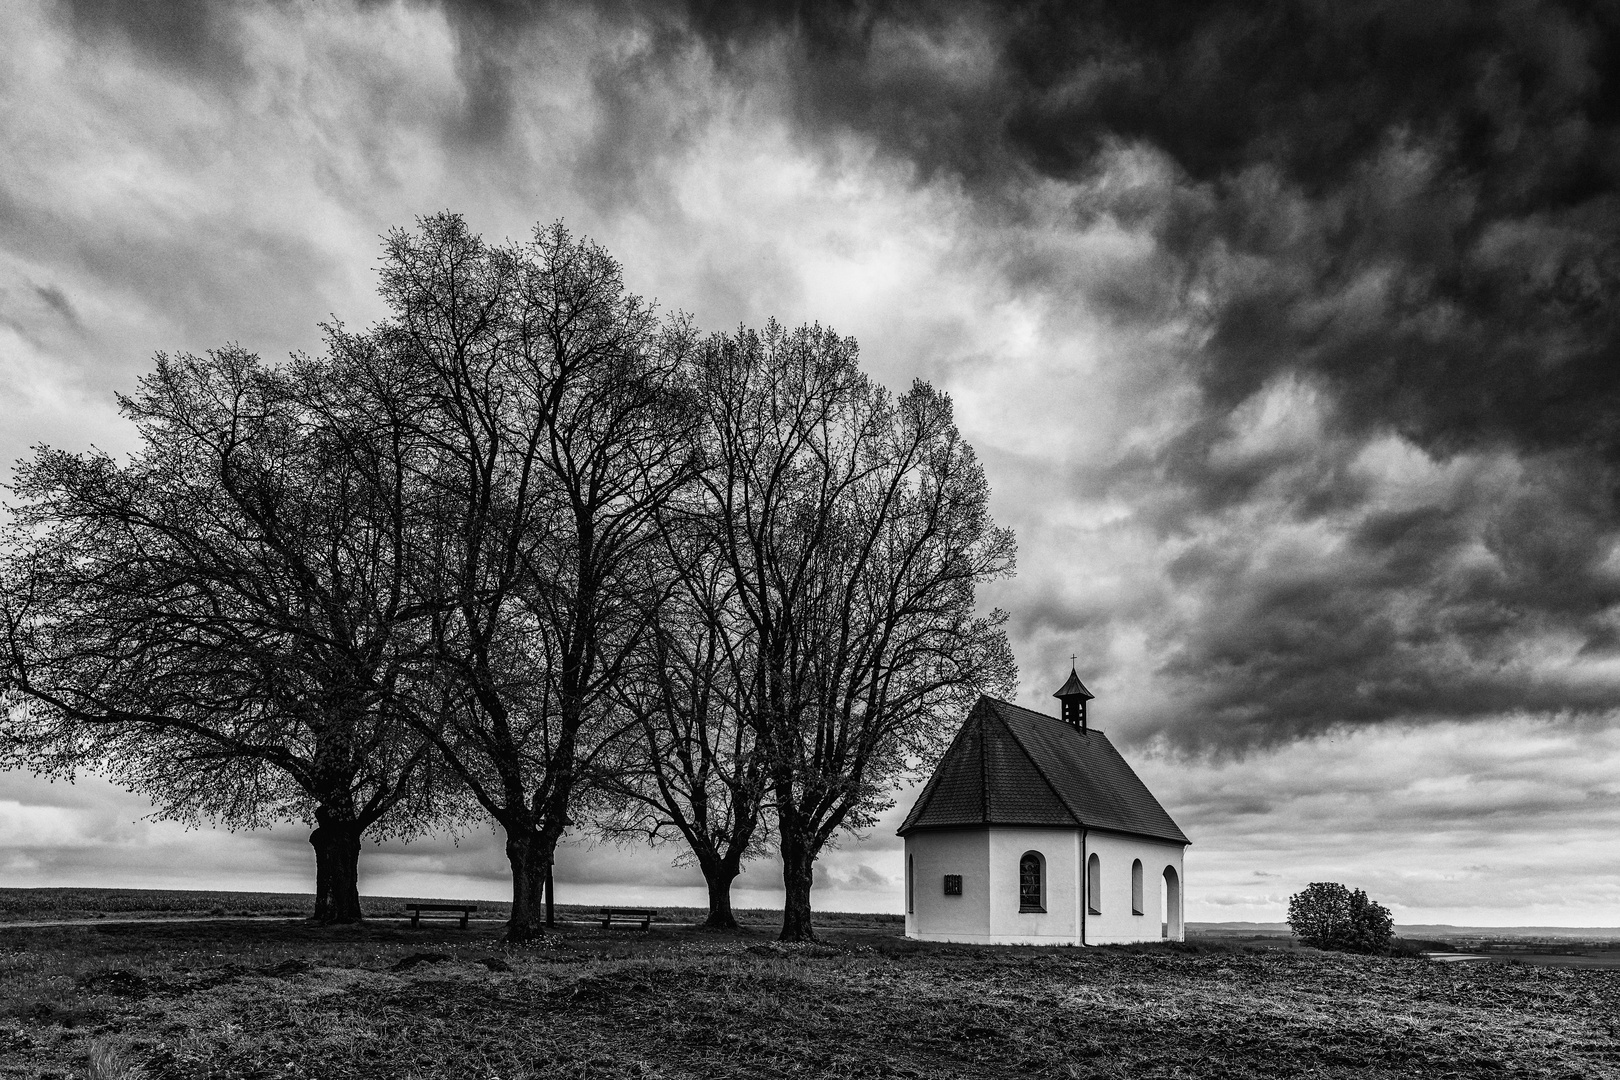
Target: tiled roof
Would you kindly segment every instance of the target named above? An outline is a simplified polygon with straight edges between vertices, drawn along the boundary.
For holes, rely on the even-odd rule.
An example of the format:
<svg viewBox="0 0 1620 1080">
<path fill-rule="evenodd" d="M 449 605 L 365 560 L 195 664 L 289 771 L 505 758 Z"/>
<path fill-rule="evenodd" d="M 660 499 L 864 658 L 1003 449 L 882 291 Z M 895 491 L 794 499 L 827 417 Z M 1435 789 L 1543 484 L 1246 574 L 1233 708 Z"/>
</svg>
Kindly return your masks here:
<svg viewBox="0 0 1620 1080">
<path fill-rule="evenodd" d="M 981 824 L 985 819 L 982 741 L 981 726 L 972 722 L 970 715 L 970 721 L 964 724 L 927 783 L 919 799 L 919 806 L 926 802 L 930 809 L 930 821 L 942 826 Z"/>
<path fill-rule="evenodd" d="M 1187 838 L 1101 731 L 1083 731 L 1058 719 L 991 698 L 981 696 L 899 830 L 901 835 L 920 829 L 1001 825 L 1082 827 L 1111 830 L 1188 844 Z"/>
</svg>

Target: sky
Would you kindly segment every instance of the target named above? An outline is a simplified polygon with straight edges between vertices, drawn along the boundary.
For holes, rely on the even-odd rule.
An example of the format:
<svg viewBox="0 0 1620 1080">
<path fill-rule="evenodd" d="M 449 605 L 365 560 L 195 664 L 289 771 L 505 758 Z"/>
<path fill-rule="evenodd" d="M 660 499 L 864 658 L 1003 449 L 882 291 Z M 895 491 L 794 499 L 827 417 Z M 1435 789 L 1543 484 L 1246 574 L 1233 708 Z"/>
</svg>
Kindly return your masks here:
<svg viewBox="0 0 1620 1080">
<path fill-rule="evenodd" d="M 990 479 L 995 517 L 1018 534 L 1018 576 L 980 588 L 983 605 L 1007 610 L 1023 705 L 1052 712 L 1072 655 L 1096 699 L 1090 712 L 1187 833 L 1187 918 L 1280 921 L 1290 893 L 1321 879 L 1362 887 L 1407 923 L 1620 926 L 1620 79 L 1620 5 L 1601 3 L 831 3 L 209 2 L 205 0 L 14 0 L 0 16 L 0 463 L 36 447 L 134 449 L 115 402 L 162 352 L 197 352 L 235 342 L 271 360 L 319 347 L 323 319 L 362 326 L 384 314 L 374 287 L 382 234 L 447 208 L 494 241 L 559 220 L 614 252 L 633 290 L 712 329 L 816 321 L 859 339 L 864 368 L 897 391 L 922 377 L 947 391 Z M 0 884 L 309 890 L 313 861 L 302 826 L 233 834 L 148 820 L 150 806 L 90 776 L 70 785 L 0 772 Z M 363 892 L 500 899 L 510 883 L 498 837 L 480 832 L 366 848 Z M 594 846 L 579 836 L 559 856 L 559 901 L 702 903 L 701 878 L 673 850 Z M 823 857 L 813 901 L 823 909 L 900 911 L 902 789 L 882 822 Z M 768 859 L 740 878 L 737 903 L 767 905 L 781 895 Z"/>
</svg>

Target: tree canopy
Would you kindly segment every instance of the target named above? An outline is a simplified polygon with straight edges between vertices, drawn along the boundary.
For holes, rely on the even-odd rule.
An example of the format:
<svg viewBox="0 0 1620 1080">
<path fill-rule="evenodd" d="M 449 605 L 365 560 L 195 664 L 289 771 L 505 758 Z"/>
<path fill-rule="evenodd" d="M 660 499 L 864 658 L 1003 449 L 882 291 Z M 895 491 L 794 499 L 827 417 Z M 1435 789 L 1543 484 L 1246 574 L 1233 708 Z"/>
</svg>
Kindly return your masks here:
<svg viewBox="0 0 1620 1080">
<path fill-rule="evenodd" d="M 1294 934 L 1302 943 L 1316 948 L 1360 953 L 1381 954 L 1388 951 L 1394 935 L 1393 919 L 1389 910 L 1367 896 L 1363 889 L 1350 890 L 1341 883 L 1309 883 L 1305 890 L 1290 897 L 1287 920 Z"/>
<path fill-rule="evenodd" d="M 121 406 L 140 434 L 141 448 L 123 465 L 100 451 L 80 455 L 43 447 L 17 469 L 15 513 L 0 566 L 7 708 L 0 720 L 0 747 L 9 762 L 59 776 L 90 767 L 153 799 L 165 816 L 252 828 L 287 818 L 315 823 L 317 919 L 347 921 L 359 918 L 356 869 L 361 833 L 413 835 L 456 818 L 456 801 L 440 781 L 424 730 L 436 723 L 416 681 L 422 614 L 405 589 L 401 494 L 357 470 L 356 442 L 366 442 L 373 458 L 389 460 L 394 432 L 385 425 L 360 434 L 334 424 L 321 402 L 346 394 L 328 367 L 299 361 L 274 371 L 243 350 L 230 347 L 202 356 L 159 357 L 154 371 Z"/>
<path fill-rule="evenodd" d="M 742 720 L 754 730 L 767 776 L 787 894 L 782 936 L 794 940 L 813 936 L 809 907 L 815 859 L 840 832 L 868 827 L 889 804 L 892 787 L 938 757 L 955 723 L 981 692 L 1008 693 L 1016 674 L 1000 611 L 977 612 L 975 584 L 1013 572 L 1014 537 L 991 520 L 983 470 L 954 424 L 949 398 L 920 381 L 896 399 L 858 370 L 856 343 L 815 325 L 789 331 L 772 322 L 762 333 L 745 330 L 704 343 L 696 379 L 706 415 L 704 468 L 697 477 L 717 548 L 734 584 L 737 618 L 747 626 L 750 649 L 735 674 Z"/>
<path fill-rule="evenodd" d="M 816 858 L 838 835 L 871 826 L 899 783 L 926 770 L 979 692 L 1008 693 L 1015 672 L 1001 612 L 978 610 L 975 585 L 1013 572 L 1014 537 L 990 518 L 985 473 L 955 425 L 950 399 L 921 380 L 896 397 L 860 371 L 855 342 L 817 325 L 699 336 L 687 315 L 664 316 L 625 288 L 621 267 L 605 249 L 554 224 L 517 243 L 487 244 L 457 214 L 439 213 L 386 237 L 379 281 L 388 316 L 359 331 L 328 325 L 324 352 L 272 367 L 236 346 L 198 356 L 162 357 L 122 408 L 142 439 L 130 461 L 42 448 L 20 467 L 0 571 L 5 703 L 0 735 L 7 762 L 54 774 L 93 767 L 155 800 L 164 814 L 250 827 L 288 818 L 314 823 L 319 918 L 358 919 L 357 864 L 362 834 L 409 836 L 483 811 L 504 830 L 513 883 L 512 940 L 541 932 L 541 892 L 565 829 L 579 822 L 612 836 L 681 837 L 709 881 L 713 924 L 730 923 L 729 891 L 744 862 L 774 847 L 785 865 L 784 939 L 812 937 L 810 895 Z"/>
</svg>

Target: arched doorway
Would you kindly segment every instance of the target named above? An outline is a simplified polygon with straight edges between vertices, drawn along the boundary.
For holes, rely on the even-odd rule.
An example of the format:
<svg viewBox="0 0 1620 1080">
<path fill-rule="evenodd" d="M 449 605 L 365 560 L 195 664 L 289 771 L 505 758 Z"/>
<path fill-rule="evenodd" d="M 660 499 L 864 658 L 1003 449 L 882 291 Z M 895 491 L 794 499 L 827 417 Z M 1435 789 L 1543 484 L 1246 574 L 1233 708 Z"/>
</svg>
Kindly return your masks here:
<svg viewBox="0 0 1620 1080">
<path fill-rule="evenodd" d="M 1164 939 L 1178 941 L 1183 939 L 1182 910 L 1182 900 L 1179 876 L 1174 866 L 1166 866 L 1163 872 L 1161 888 L 1161 909 L 1162 917 L 1161 932 Z"/>
</svg>

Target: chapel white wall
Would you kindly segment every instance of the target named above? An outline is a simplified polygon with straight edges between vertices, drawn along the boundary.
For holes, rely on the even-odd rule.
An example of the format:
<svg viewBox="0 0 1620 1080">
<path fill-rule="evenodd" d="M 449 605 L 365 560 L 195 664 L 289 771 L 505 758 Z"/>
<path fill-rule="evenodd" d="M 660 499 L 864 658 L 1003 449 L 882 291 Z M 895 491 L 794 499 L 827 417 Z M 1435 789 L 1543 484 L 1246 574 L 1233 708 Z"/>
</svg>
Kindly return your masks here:
<svg viewBox="0 0 1620 1080">
<path fill-rule="evenodd" d="M 988 940 L 990 902 L 988 860 L 988 829 L 916 832 L 905 838 L 908 898 L 906 936 L 935 941 L 982 942 Z M 944 875 L 959 874 L 963 880 L 962 896 L 944 896 Z"/>
<path fill-rule="evenodd" d="M 1184 939 L 1184 924 L 1181 918 L 1174 919 L 1165 934 L 1161 889 L 1165 867 L 1173 868 L 1176 880 L 1184 889 L 1183 846 L 1176 844 L 1090 829 L 1087 835 L 1087 850 L 1097 856 L 1100 873 L 1100 913 L 1087 915 L 1087 944 L 1111 944 Z M 1136 858 L 1143 862 L 1143 896 L 1142 915 L 1132 912 L 1131 865 Z"/>
<path fill-rule="evenodd" d="M 1080 830 L 994 827 L 989 830 L 990 941 L 1001 944 L 1079 944 L 1080 938 L 1078 887 L 1080 867 Z M 1045 912 L 1021 912 L 1019 860 L 1028 851 L 1036 851 L 1044 860 Z"/>
<path fill-rule="evenodd" d="M 907 895 L 906 935 L 923 940 L 989 944 L 1080 944 L 1080 916 L 1085 899 L 1080 829 L 990 828 L 917 832 L 906 837 Z M 1085 855 L 1096 854 L 1101 875 L 1100 913 L 1086 916 L 1085 943 L 1108 944 L 1162 940 L 1164 915 L 1160 892 L 1165 867 L 1173 868 L 1178 885 L 1184 890 L 1182 845 L 1093 830 L 1085 834 Z M 1020 912 L 1019 862 L 1025 851 L 1040 852 L 1045 862 L 1045 912 Z M 1143 861 L 1142 914 L 1132 913 L 1131 863 L 1137 858 Z M 958 898 L 943 895 L 944 874 L 961 874 L 964 892 Z M 1183 920 L 1176 918 L 1167 929 L 1170 940 L 1184 940 Z"/>
</svg>

